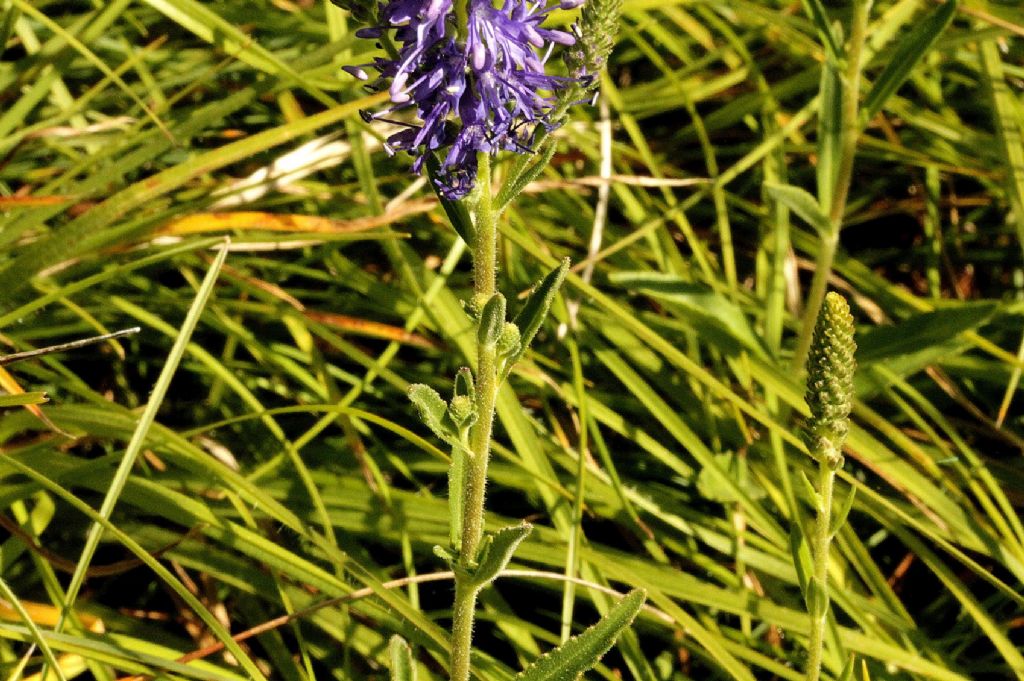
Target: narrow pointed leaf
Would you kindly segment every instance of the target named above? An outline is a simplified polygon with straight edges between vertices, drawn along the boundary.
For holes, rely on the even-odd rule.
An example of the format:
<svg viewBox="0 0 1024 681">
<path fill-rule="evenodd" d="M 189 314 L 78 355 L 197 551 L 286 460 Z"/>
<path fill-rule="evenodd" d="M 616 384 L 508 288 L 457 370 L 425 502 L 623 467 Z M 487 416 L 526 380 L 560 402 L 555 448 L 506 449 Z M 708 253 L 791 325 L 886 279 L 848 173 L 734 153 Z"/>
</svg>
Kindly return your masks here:
<svg viewBox="0 0 1024 681">
<path fill-rule="evenodd" d="M 800 470 L 799 475 L 800 485 L 807 497 L 807 500 L 813 505 L 816 510 L 819 509 L 820 503 L 820 499 L 817 491 L 804 472 Z"/>
<path fill-rule="evenodd" d="M 845 523 L 853 505 L 856 495 L 856 488 L 851 486 L 849 494 L 845 498 L 842 503 L 834 513 L 831 522 L 829 530 L 829 534 L 834 537 Z"/>
<path fill-rule="evenodd" d="M 838 676 L 839 681 L 852 681 L 855 663 L 855 656 L 851 655 L 847 660 L 839 677 Z"/>
<path fill-rule="evenodd" d="M 523 523 L 517 526 L 512 526 L 504 528 L 491 535 L 491 541 L 481 558 L 478 568 L 473 572 L 473 583 L 481 588 L 489 584 L 506 568 L 518 546 L 529 534 L 532 530 L 532 526 L 528 523 Z"/>
<path fill-rule="evenodd" d="M 841 53 L 841 49 L 831 28 L 825 8 L 820 0 L 802 0 L 805 12 L 809 17 L 817 30 L 823 44 L 826 49 L 827 57 L 834 59 L 838 58 Z"/>
<path fill-rule="evenodd" d="M 538 659 L 528 668 L 516 676 L 517 681 L 574 681 L 584 672 L 592 668 L 611 647 L 620 634 L 629 627 L 644 604 L 646 593 L 639 589 L 631 592 L 614 606 L 603 619 L 579 635 L 567 641 L 557 648 Z"/>
<path fill-rule="evenodd" d="M 809 550 L 799 527 L 795 523 L 790 532 L 790 548 L 794 566 L 796 571 L 797 579 L 799 585 L 802 593 L 807 594 L 809 578 L 813 570 L 812 561 Z"/>
<path fill-rule="evenodd" d="M 511 367 L 522 357 L 539 330 L 548 313 L 551 305 L 566 276 L 569 266 L 569 261 L 567 257 L 539 283 L 513 321 L 519 328 L 521 333 L 519 349 L 509 357 L 507 366 Z"/>
<path fill-rule="evenodd" d="M 393 635 L 389 643 L 390 675 L 391 681 L 416 681 L 416 669 L 411 649 L 404 639 L 398 635 Z"/>
<path fill-rule="evenodd" d="M 13 32 L 15 22 L 20 16 L 20 12 L 14 6 L 7 6 L 3 11 L 0 21 L 0 45 L 6 45 Z"/>
<path fill-rule="evenodd" d="M 0 395 L 0 408 L 9 407 L 31 405 L 42 404 L 48 401 L 47 393 L 38 391 L 36 392 L 27 392 L 18 394 L 6 395 Z"/>
<path fill-rule="evenodd" d="M 676 275 L 643 271 L 618 271 L 609 274 L 609 281 L 670 303 L 680 317 L 726 354 L 736 354 L 741 349 L 746 349 L 761 356 L 765 355 L 761 337 L 752 326 L 744 310 L 723 293 L 705 284 L 688 281 Z"/>
<path fill-rule="evenodd" d="M 992 301 L 966 302 L 958 307 L 942 308 L 913 315 L 895 324 L 869 328 L 858 336 L 857 362 L 866 365 L 890 358 L 915 353 L 932 346 L 938 346 L 986 323 L 1000 310 L 999 304 Z"/>
<path fill-rule="evenodd" d="M 926 54 L 951 21 L 957 9 L 957 0 L 949 0 L 934 10 L 906 36 L 902 39 L 883 70 L 866 96 L 863 109 L 864 120 L 871 120 L 882 108 L 887 100 L 907 79 L 914 68 Z"/>
<path fill-rule="evenodd" d="M 820 207 L 819 202 L 808 192 L 802 188 L 786 184 L 769 184 L 765 186 L 770 195 L 795 213 L 810 226 L 814 228 L 819 235 L 825 236 L 831 233 L 832 229 L 831 223 Z"/>
<path fill-rule="evenodd" d="M 817 146 L 818 160 L 816 166 L 817 194 L 818 203 L 823 211 L 832 204 L 841 156 L 842 136 L 842 83 L 838 64 L 833 60 L 827 58 L 823 64 L 819 88 L 820 96 L 817 129 Z"/>
<path fill-rule="evenodd" d="M 554 143 L 548 143 L 541 152 L 531 158 L 525 155 L 520 157 L 533 162 L 516 163 L 513 167 L 513 172 L 501 188 L 495 201 L 497 210 L 501 211 L 519 195 L 532 182 L 539 176 L 548 165 L 555 151 Z"/>
</svg>

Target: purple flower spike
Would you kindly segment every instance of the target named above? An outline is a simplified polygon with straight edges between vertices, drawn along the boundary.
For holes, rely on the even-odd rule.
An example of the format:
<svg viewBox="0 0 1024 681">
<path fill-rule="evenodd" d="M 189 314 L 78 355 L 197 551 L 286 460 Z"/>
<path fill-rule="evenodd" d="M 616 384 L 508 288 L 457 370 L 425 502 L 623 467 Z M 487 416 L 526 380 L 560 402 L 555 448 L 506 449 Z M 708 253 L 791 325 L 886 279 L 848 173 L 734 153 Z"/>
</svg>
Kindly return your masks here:
<svg viewBox="0 0 1024 681">
<path fill-rule="evenodd" d="M 550 129 L 556 126 L 550 115 L 558 93 L 574 81 L 545 73 L 545 63 L 553 45 L 572 45 L 575 41 L 570 33 L 541 27 L 552 9 L 579 7 L 584 0 L 565 0 L 550 6 L 528 0 L 504 0 L 499 8 L 489 0 L 468 0 L 468 23 L 464 40 L 457 36 L 453 0 L 388 0 L 380 11 L 381 25 L 359 33 L 376 37 L 391 28 L 399 47 L 396 59 L 377 58 L 372 66 L 380 73 L 374 89 L 387 89 L 393 106 L 372 116 L 378 118 L 413 107 L 420 122 L 388 138 L 389 151 L 404 150 L 414 155 L 413 171 L 420 172 L 428 154 L 447 149 L 436 178 L 440 195 L 450 199 L 461 199 L 473 189 L 477 167 L 477 154 L 508 150 L 522 153 L 531 151 L 530 143 L 537 125 Z M 345 69 L 359 77 L 361 67 Z"/>
</svg>

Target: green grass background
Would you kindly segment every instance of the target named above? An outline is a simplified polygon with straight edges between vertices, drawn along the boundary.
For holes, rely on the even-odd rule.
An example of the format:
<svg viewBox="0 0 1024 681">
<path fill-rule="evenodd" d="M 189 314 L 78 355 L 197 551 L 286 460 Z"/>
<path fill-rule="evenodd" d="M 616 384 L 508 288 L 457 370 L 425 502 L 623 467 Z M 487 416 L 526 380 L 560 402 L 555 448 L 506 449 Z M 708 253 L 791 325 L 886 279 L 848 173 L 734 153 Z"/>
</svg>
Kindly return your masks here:
<svg viewBox="0 0 1024 681">
<path fill-rule="evenodd" d="M 403 393 L 415 381 L 446 391 L 470 349 L 468 253 L 403 157 L 389 158 L 357 112 L 380 104 L 339 68 L 374 56 L 341 11 L 320 0 L 1 0 L 0 13 L 0 341 L 9 353 L 139 324 L 143 332 L 123 341 L 9 366 L 1 377 L 5 392 L 47 393 L 45 406 L 6 406 L 0 415 L 0 504 L 8 529 L 0 547 L 0 674 L 9 679 L 39 677 L 45 659 L 62 678 L 337 679 L 385 678 L 386 641 L 396 631 L 415 643 L 422 676 L 444 677 L 450 580 L 383 588 L 383 581 L 444 570 L 430 547 L 447 542 L 446 457 L 415 418 Z M 645 588 L 651 607 L 588 679 L 800 679 L 808 625 L 792 557 L 791 528 L 812 516 L 802 477 L 815 467 L 800 439 L 803 381 L 789 362 L 820 240 L 770 187 L 788 183 L 813 192 L 836 121 L 819 90 L 826 57 L 821 31 L 796 1 L 627 0 L 600 107 L 580 107 L 560 132 L 552 166 L 502 220 L 500 288 L 513 302 L 564 255 L 576 264 L 547 327 L 502 393 L 488 509 L 493 528 L 526 517 L 538 526 L 513 563 L 536 574 L 503 578 L 485 594 L 477 634 L 481 678 L 506 679 L 571 629 L 589 625 L 613 601 L 595 586 Z M 868 124 L 861 139 L 831 286 L 849 298 L 859 323 L 858 394 L 838 497 L 857 491 L 830 570 L 834 612 L 825 670 L 831 679 L 852 654 L 857 679 L 1004 679 L 1024 677 L 1024 479 L 1019 377 L 1024 366 L 1021 235 L 1024 225 L 1024 12 L 1018 2 L 963 0 L 950 23 Z M 864 93 L 873 89 L 937 1 L 879 0 L 873 6 L 862 77 Z M 210 646 L 289 613 L 296 616 L 220 652 Z M 842 28 L 849 6 L 831 1 L 826 22 Z M 51 628 L 68 595 L 74 603 L 60 634 Z"/>
</svg>

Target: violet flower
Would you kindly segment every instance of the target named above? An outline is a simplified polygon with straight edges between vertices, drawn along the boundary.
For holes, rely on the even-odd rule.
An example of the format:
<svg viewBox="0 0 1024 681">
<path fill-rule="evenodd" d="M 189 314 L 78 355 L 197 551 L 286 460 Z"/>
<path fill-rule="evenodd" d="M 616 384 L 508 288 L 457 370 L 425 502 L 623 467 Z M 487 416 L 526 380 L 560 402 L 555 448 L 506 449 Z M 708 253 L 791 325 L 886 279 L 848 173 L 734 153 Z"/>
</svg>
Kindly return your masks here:
<svg viewBox="0 0 1024 681">
<path fill-rule="evenodd" d="M 413 171 L 419 173 L 429 154 L 447 149 L 436 176 L 439 193 L 447 199 L 466 197 L 475 184 L 478 152 L 495 153 L 501 150 L 528 152 L 536 126 L 555 127 L 550 115 L 558 93 L 572 83 L 572 79 L 545 74 L 545 62 L 555 44 L 572 45 L 576 40 L 569 33 L 540 26 L 554 8 L 576 8 L 583 0 L 565 0 L 551 7 L 529 0 L 504 0 L 499 8 L 489 0 L 468 0 L 465 36 L 458 36 L 453 0 L 391 0 L 380 10 L 381 26 L 360 31 L 360 37 L 379 37 L 392 28 L 399 49 L 396 59 L 377 58 L 371 66 L 380 74 L 372 88 L 389 90 L 392 105 L 382 112 L 366 115 L 370 120 L 413 108 L 420 125 L 412 125 L 388 138 L 388 151 L 405 150 L 415 156 Z M 368 78 L 362 67 L 349 67 L 345 70 L 362 79 Z"/>
</svg>

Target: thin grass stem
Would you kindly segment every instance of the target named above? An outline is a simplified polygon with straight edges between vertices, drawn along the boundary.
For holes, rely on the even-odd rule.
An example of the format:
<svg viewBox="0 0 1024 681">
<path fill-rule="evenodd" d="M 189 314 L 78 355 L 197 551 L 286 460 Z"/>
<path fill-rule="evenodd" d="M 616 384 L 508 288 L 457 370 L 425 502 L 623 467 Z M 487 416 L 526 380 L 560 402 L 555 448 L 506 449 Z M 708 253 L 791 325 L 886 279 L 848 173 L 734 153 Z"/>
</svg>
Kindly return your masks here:
<svg viewBox="0 0 1024 681">
<path fill-rule="evenodd" d="M 819 464 L 819 505 L 811 547 L 814 569 L 812 583 L 818 591 L 811 599 L 820 598 L 822 602 L 817 605 L 818 612 L 812 613 L 808 652 L 807 681 L 817 681 L 820 677 L 829 609 L 828 604 L 828 568 L 831 539 L 830 531 L 832 502 L 836 472 L 822 460 Z"/>
</svg>

